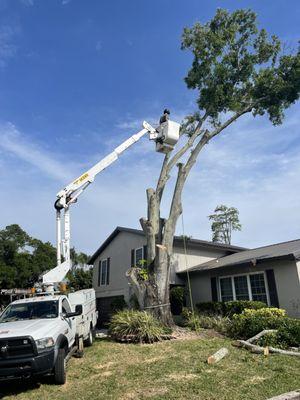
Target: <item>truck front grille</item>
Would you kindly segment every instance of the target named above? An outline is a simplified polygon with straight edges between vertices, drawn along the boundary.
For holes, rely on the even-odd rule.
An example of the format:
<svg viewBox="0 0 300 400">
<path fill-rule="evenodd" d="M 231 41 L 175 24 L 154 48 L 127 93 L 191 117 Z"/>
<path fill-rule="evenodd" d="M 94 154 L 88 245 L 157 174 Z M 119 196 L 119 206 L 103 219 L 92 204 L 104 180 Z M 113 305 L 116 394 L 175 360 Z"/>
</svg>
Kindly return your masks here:
<svg viewBox="0 0 300 400">
<path fill-rule="evenodd" d="M 35 355 L 35 349 L 33 339 L 30 337 L 18 337 L 16 338 L 0 339 L 0 360 L 6 359 L 12 359 L 22 357 L 30 357 Z"/>
</svg>

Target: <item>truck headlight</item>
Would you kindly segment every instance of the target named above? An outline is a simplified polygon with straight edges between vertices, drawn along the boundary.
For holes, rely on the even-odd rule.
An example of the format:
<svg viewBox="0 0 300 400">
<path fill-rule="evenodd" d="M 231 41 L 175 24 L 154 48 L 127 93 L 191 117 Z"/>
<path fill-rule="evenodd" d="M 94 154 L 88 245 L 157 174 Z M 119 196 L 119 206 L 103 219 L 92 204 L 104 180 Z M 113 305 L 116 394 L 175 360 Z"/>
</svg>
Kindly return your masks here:
<svg viewBox="0 0 300 400">
<path fill-rule="evenodd" d="M 45 338 L 39 339 L 35 341 L 37 349 L 40 353 L 40 351 L 48 350 L 54 346 L 54 341 L 52 337 L 49 337 Z"/>
</svg>

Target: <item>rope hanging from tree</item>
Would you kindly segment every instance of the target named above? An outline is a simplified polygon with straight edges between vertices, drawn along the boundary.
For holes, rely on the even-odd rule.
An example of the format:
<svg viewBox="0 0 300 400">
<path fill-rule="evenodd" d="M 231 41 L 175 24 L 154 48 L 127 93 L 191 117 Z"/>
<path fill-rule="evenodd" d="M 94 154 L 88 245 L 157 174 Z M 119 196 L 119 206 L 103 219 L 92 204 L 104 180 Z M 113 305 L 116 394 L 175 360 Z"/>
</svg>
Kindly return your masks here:
<svg viewBox="0 0 300 400">
<path fill-rule="evenodd" d="M 182 222 L 182 226 L 183 240 L 185 259 L 185 264 L 187 276 L 188 285 L 190 302 L 190 303 L 193 315 L 194 313 L 194 306 L 192 296 L 192 290 L 190 281 L 190 277 L 188 269 L 187 250 L 186 239 L 184 225 L 183 210 L 181 216 Z"/>
</svg>

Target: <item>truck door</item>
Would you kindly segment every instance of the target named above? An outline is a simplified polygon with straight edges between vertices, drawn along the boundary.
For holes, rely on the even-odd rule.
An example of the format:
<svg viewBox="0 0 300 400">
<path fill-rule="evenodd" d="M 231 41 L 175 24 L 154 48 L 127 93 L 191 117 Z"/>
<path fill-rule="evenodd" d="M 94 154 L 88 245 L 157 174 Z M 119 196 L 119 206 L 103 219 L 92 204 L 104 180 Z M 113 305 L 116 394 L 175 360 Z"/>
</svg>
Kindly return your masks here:
<svg viewBox="0 0 300 400">
<path fill-rule="evenodd" d="M 70 347 L 72 345 L 75 339 L 76 325 L 76 317 L 72 317 L 70 318 L 64 318 L 64 319 L 66 322 L 66 327 L 65 334 L 68 339 Z M 62 313 L 64 314 L 72 312 L 71 307 L 67 298 L 64 298 L 62 301 Z"/>
</svg>

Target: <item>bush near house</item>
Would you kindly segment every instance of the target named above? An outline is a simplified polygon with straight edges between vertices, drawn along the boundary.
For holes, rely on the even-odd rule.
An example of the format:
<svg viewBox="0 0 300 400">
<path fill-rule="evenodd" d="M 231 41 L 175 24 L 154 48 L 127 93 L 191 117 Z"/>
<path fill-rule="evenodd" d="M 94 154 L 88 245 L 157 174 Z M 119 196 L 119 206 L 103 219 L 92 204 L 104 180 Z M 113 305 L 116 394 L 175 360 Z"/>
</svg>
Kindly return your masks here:
<svg viewBox="0 0 300 400">
<path fill-rule="evenodd" d="M 282 348 L 296 347 L 300 347 L 300 320 L 287 317 L 285 310 L 281 309 L 268 307 L 260 308 L 261 304 L 253 304 L 258 309 L 245 309 L 238 313 L 234 313 L 231 317 L 218 314 L 199 313 L 197 312 L 193 313 L 188 309 L 184 309 L 181 315 L 185 326 L 192 330 L 207 329 L 213 329 L 218 332 L 236 339 L 248 339 L 266 329 L 276 329 L 277 333 L 271 333 L 263 337 L 259 340 L 258 344 L 262 346 L 270 346 Z M 226 307 L 229 316 L 234 310 L 238 311 L 242 309 L 243 304 L 231 304 L 236 302 L 229 302 L 232 303 Z M 209 308 L 208 303 L 201 309 L 218 309 L 216 304 Z"/>
<path fill-rule="evenodd" d="M 265 329 L 278 329 L 281 325 L 283 323 L 283 319 L 286 318 L 285 310 L 280 309 L 276 308 L 264 308 L 257 310 L 250 309 L 246 309 L 240 314 L 234 314 L 231 320 L 231 324 L 228 332 L 232 337 L 240 339 L 247 339 L 255 335 Z"/>
<path fill-rule="evenodd" d="M 119 311 L 113 316 L 109 325 L 109 332 L 113 339 L 120 341 L 126 341 L 142 343 L 152 343 L 163 339 L 165 335 L 170 333 L 169 329 L 164 327 L 154 316 L 145 311 L 127 310 Z"/>
<path fill-rule="evenodd" d="M 266 304 L 259 301 L 255 301 L 241 300 L 239 301 L 217 302 L 201 302 L 196 304 L 197 310 L 201 313 L 209 315 L 220 315 L 232 318 L 231 317 L 235 314 L 241 314 L 245 309 L 257 309 L 266 308 Z"/>
<path fill-rule="evenodd" d="M 171 311 L 173 315 L 180 315 L 182 311 L 184 304 L 185 295 L 185 291 L 184 287 L 176 286 L 177 287 L 172 287 L 170 290 L 170 297 Z"/>
<path fill-rule="evenodd" d="M 264 346 L 268 345 L 276 347 L 286 348 L 291 347 L 300 347 L 300 320 L 287 317 L 284 310 L 276 308 L 264 308 L 257 310 L 245 310 L 240 314 L 234 315 L 231 321 L 228 332 L 231 337 L 242 339 L 247 339 L 255 335 L 265 329 L 277 329 L 277 333 L 270 334 L 262 338 L 259 342 L 259 344 Z"/>
<path fill-rule="evenodd" d="M 120 296 L 116 298 L 111 302 L 111 308 L 113 312 L 114 313 L 118 311 L 125 310 L 123 309 L 128 308 L 128 306 L 123 296 Z"/>
</svg>

